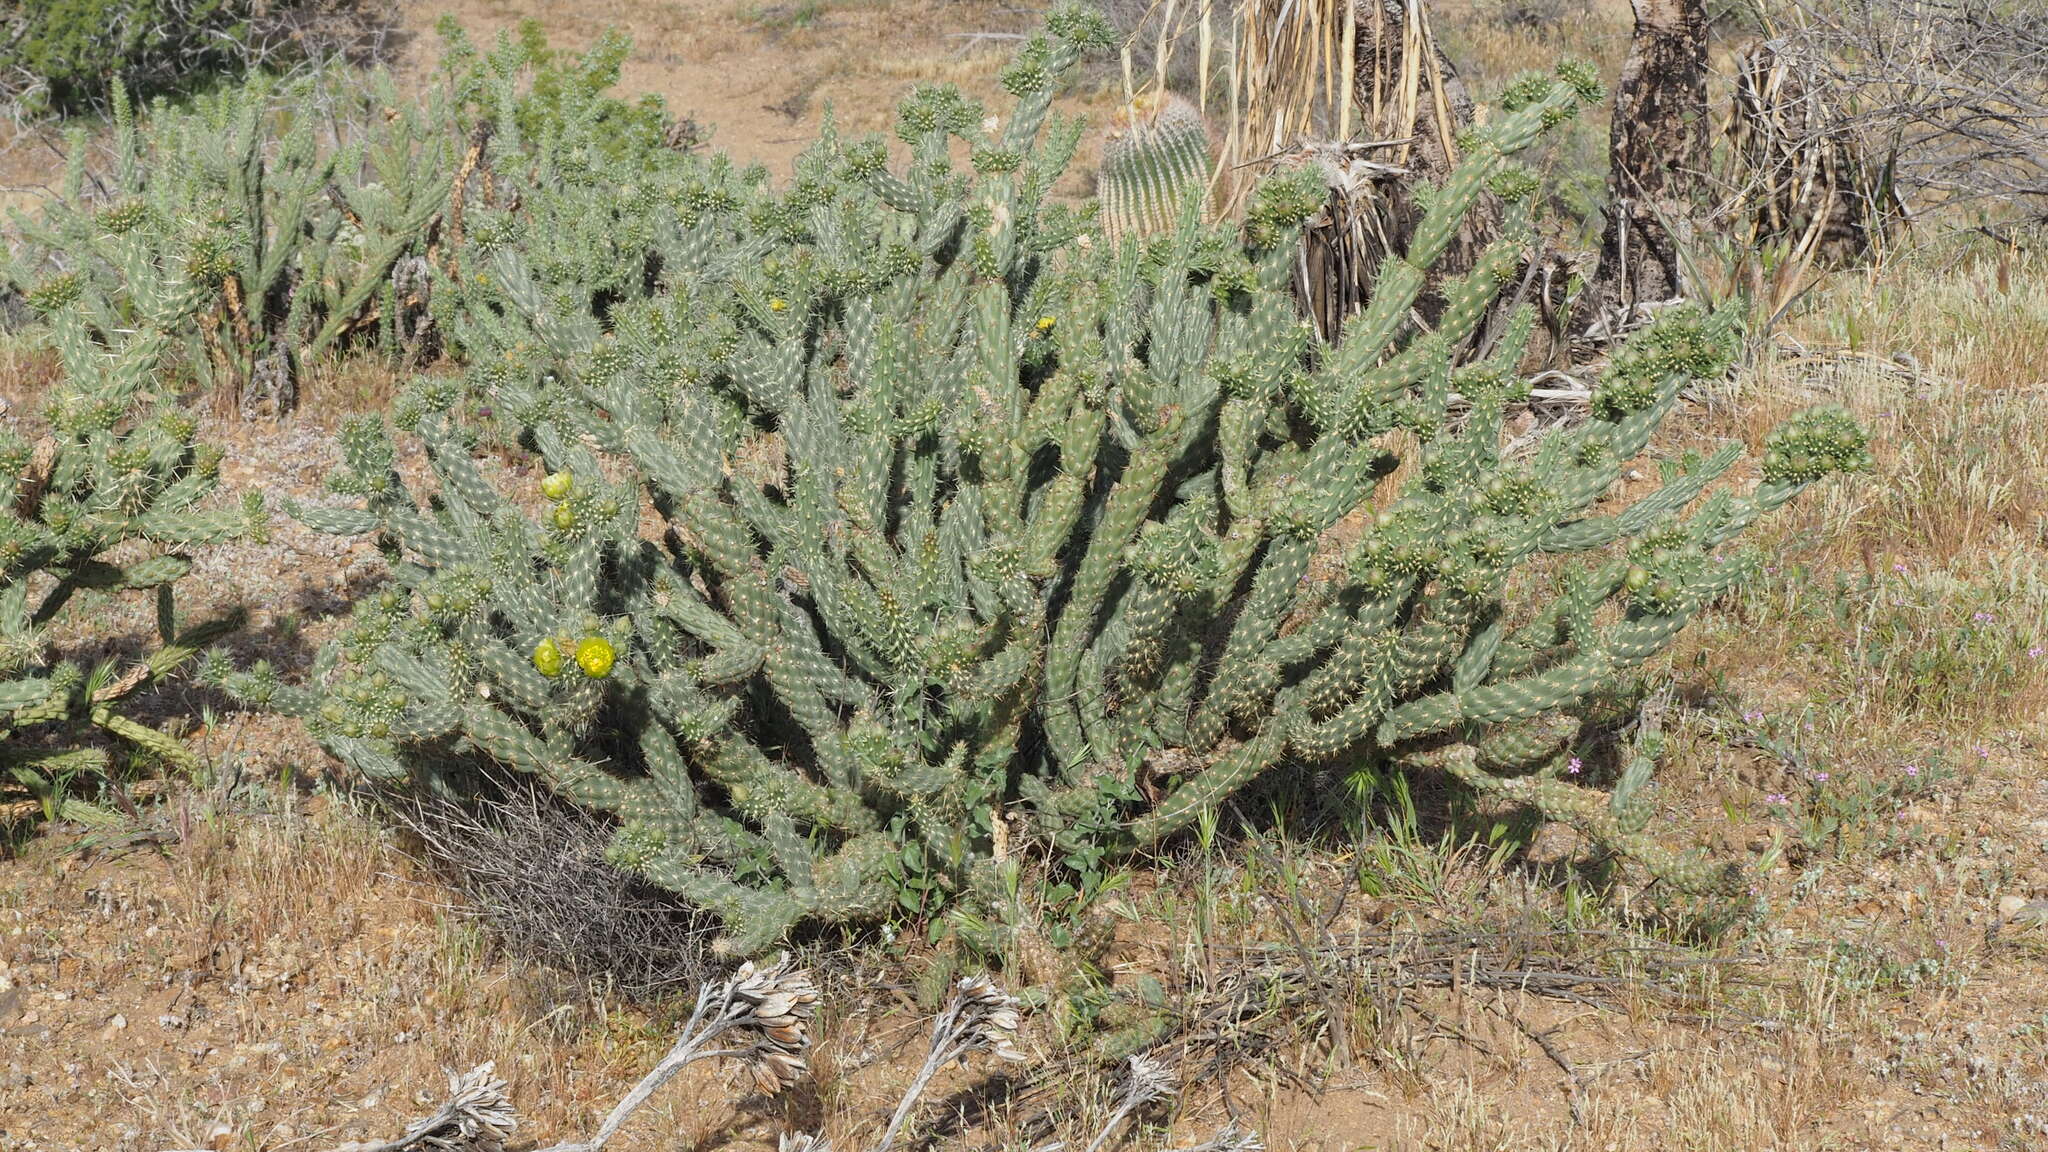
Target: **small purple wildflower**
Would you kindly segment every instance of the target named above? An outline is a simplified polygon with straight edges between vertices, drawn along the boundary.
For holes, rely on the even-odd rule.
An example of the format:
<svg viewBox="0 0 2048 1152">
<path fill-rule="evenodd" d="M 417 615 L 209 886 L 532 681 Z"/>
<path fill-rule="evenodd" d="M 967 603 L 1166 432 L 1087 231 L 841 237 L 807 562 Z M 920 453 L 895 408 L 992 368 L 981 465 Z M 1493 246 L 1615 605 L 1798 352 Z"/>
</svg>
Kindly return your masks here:
<svg viewBox="0 0 2048 1152">
<path fill-rule="evenodd" d="M 1580 758 L 1576 757 L 1572 757 L 1569 761 L 1566 769 L 1569 774 L 1576 775 L 1580 773 L 1582 769 L 1582 762 Z"/>
<path fill-rule="evenodd" d="M 1764 797 L 1764 802 L 1768 804 L 1777 805 L 1784 805 L 1789 804 L 1789 799 L 1785 794 L 1779 793 L 1773 793 Z"/>
<path fill-rule="evenodd" d="M 2027 655 L 2030 659 L 2039 660 L 2044 654 L 2048 654 L 2048 648 L 2039 645 L 2035 645 L 2027 650 Z"/>
<path fill-rule="evenodd" d="M 1762 723 L 1765 718 L 1765 712 L 1753 709 L 1751 710 L 1745 710 L 1742 714 L 1742 719 L 1746 722 L 1754 725 Z"/>
<path fill-rule="evenodd" d="M 1904 767 L 1905 775 L 1917 777 L 1921 771 L 1917 765 L 1909 764 Z"/>
<path fill-rule="evenodd" d="M 1973 613 L 1972 620 L 1978 623 L 1990 623 L 1995 620 L 1995 616 L 1986 610 Z"/>
<path fill-rule="evenodd" d="M 1824 782 L 1830 779 L 1830 773 L 1823 771 L 1817 771 L 1812 774 L 1812 778 L 1816 781 L 1820 782 Z"/>
</svg>

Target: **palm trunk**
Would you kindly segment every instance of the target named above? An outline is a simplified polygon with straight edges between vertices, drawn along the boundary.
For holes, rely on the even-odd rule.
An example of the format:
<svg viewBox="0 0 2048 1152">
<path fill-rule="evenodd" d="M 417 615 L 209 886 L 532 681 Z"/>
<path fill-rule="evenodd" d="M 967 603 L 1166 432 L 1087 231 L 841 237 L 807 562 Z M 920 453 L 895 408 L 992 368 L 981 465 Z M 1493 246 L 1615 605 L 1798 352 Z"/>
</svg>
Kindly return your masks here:
<svg viewBox="0 0 2048 1152">
<path fill-rule="evenodd" d="M 1627 326 L 1637 305 L 1684 295 L 1687 287 L 1680 254 L 1698 208 L 1708 162 L 1707 27 L 1704 0 L 1632 0 L 1635 23 L 1630 50 L 1616 89 L 1610 138 L 1609 208 L 1592 298 L 1594 326 L 1605 323 L 1611 332 Z"/>
</svg>

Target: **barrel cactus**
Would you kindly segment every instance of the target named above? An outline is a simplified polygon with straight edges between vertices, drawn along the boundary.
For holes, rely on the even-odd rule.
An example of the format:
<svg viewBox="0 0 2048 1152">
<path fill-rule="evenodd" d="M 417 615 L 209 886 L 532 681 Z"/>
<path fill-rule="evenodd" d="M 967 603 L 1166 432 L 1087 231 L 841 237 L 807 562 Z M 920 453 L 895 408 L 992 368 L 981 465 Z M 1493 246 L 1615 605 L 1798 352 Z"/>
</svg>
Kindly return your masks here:
<svg viewBox="0 0 2048 1152">
<path fill-rule="evenodd" d="M 1761 484 L 1709 493 L 1741 450 L 1664 462 L 1661 486 L 1622 503 L 1611 492 L 1689 381 L 1725 370 L 1732 336 L 1726 317 L 1674 309 L 1614 361 L 1588 420 L 1519 454 L 1504 451 L 1503 418 L 1528 389 L 1515 367 L 1533 322 L 1525 310 L 1484 359 L 1454 361 L 1530 243 L 1528 180 L 1509 158 L 1599 94 L 1580 68 L 1519 81 L 1430 202 L 1409 252 L 1386 261 L 1369 305 L 1331 345 L 1300 322 L 1288 281 L 1299 228 L 1324 198 L 1319 183 L 1281 176 L 1259 191 L 1242 226 L 1187 214 L 1145 245 L 1116 245 L 1047 195 L 1081 133 L 1047 114 L 1053 85 L 1105 31 L 1094 16 L 1067 10 L 1005 75 L 1018 102 L 997 119 L 948 88 L 914 92 L 897 121 L 905 156 L 828 131 L 782 191 L 719 160 L 679 156 L 618 187 L 523 187 L 522 212 L 585 211 L 608 196 L 613 232 L 644 238 L 634 277 L 594 306 L 552 254 L 539 273 L 516 220 L 459 255 L 470 275 L 455 327 L 474 360 L 467 378 L 423 380 L 402 403 L 399 424 L 427 450 L 438 482 L 417 492 L 396 473 L 389 429 L 360 420 L 344 436 L 343 504 L 293 510 L 312 526 L 385 540 L 394 582 L 362 605 L 322 681 L 300 689 L 261 673 L 234 679 L 240 689 L 304 717 L 336 753 L 369 775 L 457 789 L 491 764 L 533 774 L 567 798 L 617 816 L 612 858 L 723 917 L 734 950 L 754 951 L 800 922 L 837 922 L 994 893 L 1004 847 L 1027 835 L 1069 853 L 1128 852 L 1162 840 L 1264 775 L 1372 760 L 1449 771 L 1581 827 L 1675 883 L 1709 885 L 1715 874 L 1648 837 L 1638 787 L 1617 798 L 1560 777 L 1587 704 L 1664 649 L 1692 616 L 1750 569 L 1729 546 L 1758 517 L 1862 458 L 1861 432 L 1832 412 L 1801 417 L 1771 443 Z M 1515 193 L 1510 229 L 1447 294 L 1440 323 L 1418 330 L 1411 305 L 1480 190 Z M 535 450 L 541 469 L 509 480 L 481 466 L 478 438 L 510 434 Z M 581 153 L 564 133 L 502 171 L 542 172 Z"/>
<path fill-rule="evenodd" d="M 1137 96 L 1122 112 L 1115 128 L 1103 141 L 1097 182 L 1103 233 L 1112 242 L 1172 232 L 1185 211 L 1207 216 L 1215 166 L 1206 126 L 1200 113 L 1190 102 L 1170 93 Z"/>
</svg>

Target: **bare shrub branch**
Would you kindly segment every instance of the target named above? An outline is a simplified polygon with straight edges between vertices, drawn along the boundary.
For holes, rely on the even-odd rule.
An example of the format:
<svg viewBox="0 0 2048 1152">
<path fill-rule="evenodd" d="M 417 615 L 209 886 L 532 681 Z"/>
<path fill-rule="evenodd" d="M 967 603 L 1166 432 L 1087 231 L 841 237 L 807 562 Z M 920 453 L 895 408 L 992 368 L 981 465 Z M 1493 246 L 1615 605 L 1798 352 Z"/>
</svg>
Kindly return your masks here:
<svg viewBox="0 0 2048 1152">
<path fill-rule="evenodd" d="M 386 812 L 412 835 L 426 863 L 450 879 L 465 898 L 465 911 L 477 917 L 509 954 L 563 970 L 580 978 L 607 981 L 629 996 L 645 998 L 708 979 L 711 930 L 700 917 L 648 882 L 609 863 L 604 856 L 613 831 L 603 819 L 565 804 L 541 789 L 517 781 L 505 783 L 493 798 L 460 803 L 409 792 L 385 797 Z"/>
<path fill-rule="evenodd" d="M 2032 220 L 2048 219 L 2048 9 L 2030 0 L 1790 0 L 1790 16 L 1769 23 L 1772 50 L 1824 81 L 1843 108 L 1839 128 L 1859 136 L 1871 152 L 1895 156 L 1894 178 L 1902 198 L 1915 213 L 1964 206 Z"/>
</svg>

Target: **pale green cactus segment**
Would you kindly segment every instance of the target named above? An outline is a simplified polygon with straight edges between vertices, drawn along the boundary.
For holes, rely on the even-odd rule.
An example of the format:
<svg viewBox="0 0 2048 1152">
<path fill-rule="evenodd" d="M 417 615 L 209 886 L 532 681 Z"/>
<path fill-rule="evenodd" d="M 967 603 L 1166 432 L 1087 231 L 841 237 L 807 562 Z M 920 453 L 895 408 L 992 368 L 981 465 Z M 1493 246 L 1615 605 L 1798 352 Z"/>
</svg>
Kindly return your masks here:
<svg viewBox="0 0 2048 1152">
<path fill-rule="evenodd" d="M 162 330 L 115 320 L 106 299 L 81 282 L 76 291 L 46 302 L 45 318 L 67 373 L 47 411 L 48 424 L 28 437 L 0 428 L 0 622 L 0 744 L 25 753 L 20 772 L 43 772 L 62 762 L 84 729 L 94 729 L 180 767 L 197 767 L 195 756 L 176 740 L 121 713 L 130 698 L 167 678 L 242 621 L 235 611 L 203 623 L 180 619 L 174 592 L 203 546 L 261 534 L 268 522 L 260 496 L 250 492 L 240 502 L 216 503 L 221 454 L 199 440 L 197 422 L 150 389 L 167 371 L 171 348 Z M 150 593 L 157 625 L 157 645 L 134 660 L 91 667 L 52 655 L 53 641 L 77 625 L 79 592 L 113 596 Z M 188 296 L 157 263 L 130 261 L 135 301 L 173 325 L 189 306 Z"/>
<path fill-rule="evenodd" d="M 1746 879 L 1739 865 L 1732 861 L 1717 862 L 1698 853 L 1678 852 L 1644 832 L 1648 809 L 1616 802 L 1614 797 L 1596 790 L 1536 776 L 1504 777 L 1491 775 L 1477 768 L 1474 748 L 1460 743 L 1431 756 L 1424 762 L 1441 768 L 1479 792 L 1534 808 L 1548 819 L 1571 826 L 1595 842 L 1643 866 L 1652 876 L 1683 894 L 1731 896 L 1739 892 Z"/>
</svg>

